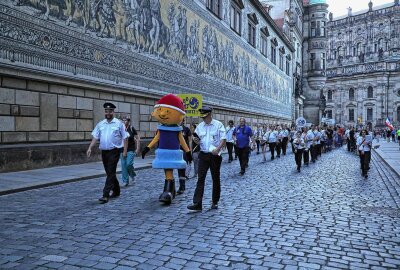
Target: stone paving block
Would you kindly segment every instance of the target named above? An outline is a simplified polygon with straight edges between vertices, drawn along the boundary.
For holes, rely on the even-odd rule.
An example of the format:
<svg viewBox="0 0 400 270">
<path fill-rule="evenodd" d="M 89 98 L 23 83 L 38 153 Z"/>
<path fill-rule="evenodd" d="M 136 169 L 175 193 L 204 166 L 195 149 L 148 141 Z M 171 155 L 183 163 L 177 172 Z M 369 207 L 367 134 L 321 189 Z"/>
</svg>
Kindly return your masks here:
<svg viewBox="0 0 400 270">
<path fill-rule="evenodd" d="M 54 262 L 62 262 L 68 259 L 67 257 L 55 255 L 47 255 L 43 257 L 40 259 Z"/>
</svg>

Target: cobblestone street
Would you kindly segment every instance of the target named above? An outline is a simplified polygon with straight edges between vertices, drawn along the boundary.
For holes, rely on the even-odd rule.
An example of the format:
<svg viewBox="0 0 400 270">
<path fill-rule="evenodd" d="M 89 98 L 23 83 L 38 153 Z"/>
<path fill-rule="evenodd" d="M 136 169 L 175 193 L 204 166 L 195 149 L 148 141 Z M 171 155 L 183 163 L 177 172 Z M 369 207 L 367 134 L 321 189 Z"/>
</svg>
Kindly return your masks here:
<svg viewBox="0 0 400 270">
<path fill-rule="evenodd" d="M 138 171 L 137 183 L 121 190 L 121 197 L 104 205 L 98 204 L 97 199 L 101 196 L 104 178 L 96 179 L 14 194 L 0 197 L 0 269 L 219 269 L 266 269 L 270 268 L 295 269 L 400 269 L 400 180 L 374 153 L 368 180 L 361 177 L 358 157 L 341 149 L 324 155 L 316 163 L 302 169 L 301 173 L 296 173 L 293 154 L 261 164 L 262 155 L 253 155 L 250 160 L 250 166 L 244 177 L 237 175 L 239 168 L 238 160 L 229 165 L 225 155 L 222 167 L 222 193 L 218 210 L 209 210 L 211 197 L 211 177 L 208 175 L 202 212 L 190 213 L 185 207 L 191 203 L 196 179 L 187 180 L 187 191 L 175 199 L 170 207 L 159 205 L 158 198 L 163 186 L 163 171 L 150 169 Z"/>
</svg>

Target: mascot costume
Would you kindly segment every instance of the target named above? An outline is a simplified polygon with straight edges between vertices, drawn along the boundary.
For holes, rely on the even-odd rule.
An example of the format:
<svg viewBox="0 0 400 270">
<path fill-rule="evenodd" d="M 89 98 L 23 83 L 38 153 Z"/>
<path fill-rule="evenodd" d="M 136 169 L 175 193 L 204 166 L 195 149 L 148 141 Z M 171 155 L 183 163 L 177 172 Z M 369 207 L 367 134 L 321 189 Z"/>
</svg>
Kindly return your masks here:
<svg viewBox="0 0 400 270">
<path fill-rule="evenodd" d="M 152 163 L 152 167 L 158 169 L 164 169 L 165 175 L 165 181 L 163 193 L 159 196 L 159 201 L 170 205 L 176 194 L 175 188 L 175 184 L 173 176 L 173 169 L 186 169 L 186 162 L 183 158 L 183 153 L 180 149 L 180 145 L 184 149 L 188 161 L 192 162 L 192 156 L 189 148 L 186 143 L 182 134 L 182 127 L 180 126 L 185 114 L 185 110 L 182 99 L 172 94 L 168 94 L 160 99 L 154 107 L 154 110 L 151 115 L 160 123 L 158 126 L 156 135 L 146 148 L 142 152 L 142 159 L 158 142 L 159 144 L 158 148 L 155 152 L 155 158 Z M 180 185 L 185 184 L 180 182 Z M 184 188 L 184 186 L 179 188 Z"/>
</svg>

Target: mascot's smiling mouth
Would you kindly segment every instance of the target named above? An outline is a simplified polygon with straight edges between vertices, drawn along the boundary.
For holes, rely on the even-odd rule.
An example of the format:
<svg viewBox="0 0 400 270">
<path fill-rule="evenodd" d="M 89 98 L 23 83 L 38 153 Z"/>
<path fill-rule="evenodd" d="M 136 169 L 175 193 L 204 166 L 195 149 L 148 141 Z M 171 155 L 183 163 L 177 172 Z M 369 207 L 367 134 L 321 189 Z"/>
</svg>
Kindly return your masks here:
<svg viewBox="0 0 400 270">
<path fill-rule="evenodd" d="M 163 117 L 159 115 L 159 118 L 163 120 L 167 120 L 169 118 L 167 117 Z"/>
</svg>

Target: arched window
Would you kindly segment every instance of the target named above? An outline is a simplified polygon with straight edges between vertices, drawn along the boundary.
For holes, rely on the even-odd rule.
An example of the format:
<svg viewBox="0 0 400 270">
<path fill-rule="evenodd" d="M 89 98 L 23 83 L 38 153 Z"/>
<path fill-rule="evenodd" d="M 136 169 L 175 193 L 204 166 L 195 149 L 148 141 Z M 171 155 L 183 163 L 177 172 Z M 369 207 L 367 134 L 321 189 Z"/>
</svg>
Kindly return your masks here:
<svg viewBox="0 0 400 270">
<path fill-rule="evenodd" d="M 332 90 L 328 90 L 328 94 L 327 97 L 328 95 L 328 100 L 332 100 Z"/>
<path fill-rule="evenodd" d="M 400 106 L 398 106 L 397 109 L 397 121 L 400 122 Z"/>
<path fill-rule="evenodd" d="M 358 44 L 357 42 L 356 49 L 356 55 L 353 56 L 359 56 L 361 54 L 362 50 L 361 47 L 362 49 L 362 45 L 360 41 Z"/>
<path fill-rule="evenodd" d="M 373 87 L 371 86 L 369 86 L 368 89 L 367 97 L 369 98 L 373 98 Z"/>
<path fill-rule="evenodd" d="M 350 88 L 349 91 L 349 98 L 350 100 L 354 100 L 355 93 L 353 88 Z"/>
<path fill-rule="evenodd" d="M 384 47 L 384 42 L 383 38 L 382 38 L 378 40 L 378 50 L 381 49 L 385 51 L 386 49 Z"/>
<path fill-rule="evenodd" d="M 344 56 L 344 50 L 342 46 L 339 46 L 337 50 L 338 54 L 338 56 Z"/>
</svg>

